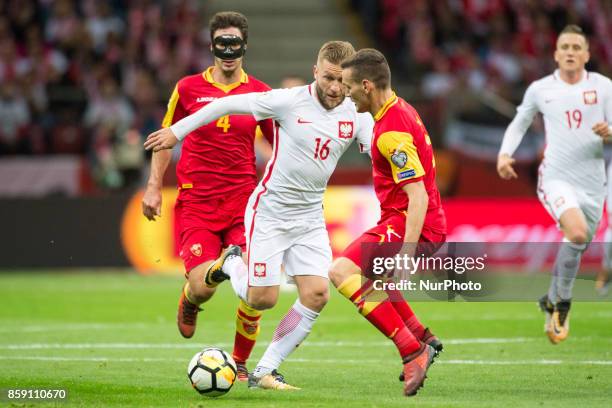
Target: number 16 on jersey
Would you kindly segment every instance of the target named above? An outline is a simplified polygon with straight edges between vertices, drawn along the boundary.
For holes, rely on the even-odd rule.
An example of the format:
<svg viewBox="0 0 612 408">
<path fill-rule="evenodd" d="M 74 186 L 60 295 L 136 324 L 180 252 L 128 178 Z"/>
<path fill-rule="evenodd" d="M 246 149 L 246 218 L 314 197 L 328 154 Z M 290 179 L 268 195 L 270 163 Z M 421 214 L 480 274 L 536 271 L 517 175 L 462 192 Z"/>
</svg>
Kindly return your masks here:
<svg viewBox="0 0 612 408">
<path fill-rule="evenodd" d="M 315 148 L 314 157 L 316 159 L 326 160 L 330 152 L 329 148 L 329 144 L 331 141 L 331 139 L 327 139 L 326 141 L 322 143 L 322 138 L 316 138 L 315 140 L 316 144 Z"/>
</svg>

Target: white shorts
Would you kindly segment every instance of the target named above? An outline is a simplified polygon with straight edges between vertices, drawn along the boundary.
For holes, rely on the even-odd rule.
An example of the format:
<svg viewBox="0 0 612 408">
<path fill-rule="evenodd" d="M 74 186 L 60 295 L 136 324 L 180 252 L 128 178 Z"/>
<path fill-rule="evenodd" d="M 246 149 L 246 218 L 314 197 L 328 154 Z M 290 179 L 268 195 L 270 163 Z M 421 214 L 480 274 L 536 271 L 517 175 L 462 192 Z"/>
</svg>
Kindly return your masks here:
<svg viewBox="0 0 612 408">
<path fill-rule="evenodd" d="M 283 221 L 263 216 L 247 209 L 245 213 L 245 228 L 247 241 L 248 259 L 248 286 L 275 286 L 281 284 L 281 264 L 284 265 L 288 283 L 293 283 L 293 276 L 308 275 L 320 276 L 328 279 L 328 273 L 332 260 L 332 253 L 328 234 L 325 223 L 323 218 Z"/>
<path fill-rule="evenodd" d="M 589 237 L 589 241 L 593 238 L 598 226 L 603 213 L 604 201 L 606 192 L 602 189 L 601 193 L 597 195 L 583 191 L 562 180 L 540 180 L 538 184 L 538 197 L 548 212 L 556 221 L 558 225 L 562 214 L 567 210 L 571 208 L 577 208 L 581 210 L 586 219 Z"/>
</svg>

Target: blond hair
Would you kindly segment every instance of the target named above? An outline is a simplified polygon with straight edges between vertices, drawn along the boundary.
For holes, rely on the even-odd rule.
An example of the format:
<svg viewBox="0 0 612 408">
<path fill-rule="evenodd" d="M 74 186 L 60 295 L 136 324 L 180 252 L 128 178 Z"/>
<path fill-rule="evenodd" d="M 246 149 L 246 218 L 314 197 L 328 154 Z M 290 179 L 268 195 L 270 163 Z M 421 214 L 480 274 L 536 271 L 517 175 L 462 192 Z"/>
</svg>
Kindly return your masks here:
<svg viewBox="0 0 612 408">
<path fill-rule="evenodd" d="M 575 34 L 579 35 L 583 37 L 588 49 L 589 43 L 588 38 L 580 26 L 574 24 L 570 24 L 565 26 L 559 34 L 557 40 L 558 42 L 559 37 L 564 34 Z"/>
<path fill-rule="evenodd" d="M 346 59 L 354 55 L 355 54 L 355 50 L 351 43 L 344 41 L 329 41 L 322 45 L 320 49 L 318 54 L 317 61 L 319 64 L 322 60 L 326 60 L 332 64 L 339 65 Z"/>
</svg>

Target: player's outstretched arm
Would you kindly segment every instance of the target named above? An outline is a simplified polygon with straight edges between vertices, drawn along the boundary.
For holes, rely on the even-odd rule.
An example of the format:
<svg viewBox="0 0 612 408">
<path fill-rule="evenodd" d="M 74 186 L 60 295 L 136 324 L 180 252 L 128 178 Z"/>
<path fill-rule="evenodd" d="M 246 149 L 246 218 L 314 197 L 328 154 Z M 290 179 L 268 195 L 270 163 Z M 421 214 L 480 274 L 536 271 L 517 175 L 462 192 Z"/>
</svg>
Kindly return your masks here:
<svg viewBox="0 0 612 408">
<path fill-rule="evenodd" d="M 200 127 L 228 114 L 252 114 L 248 94 L 241 95 L 233 95 L 218 99 L 208 104 L 196 112 L 178 121 L 168 128 L 159 130 L 150 134 L 144 144 L 145 149 L 156 151 L 172 148 L 178 141 L 182 140 L 190 133 Z"/>
<path fill-rule="evenodd" d="M 178 140 L 182 140 L 190 133 L 198 128 L 215 120 L 223 116 L 231 114 L 252 114 L 251 107 L 249 101 L 249 94 L 242 94 L 240 95 L 230 95 L 213 101 L 200 109 L 196 112 L 182 119 L 171 126 L 173 132 Z"/>
<path fill-rule="evenodd" d="M 152 150 L 156 153 L 160 152 L 164 150 L 171 149 L 177 144 L 179 140 L 170 127 L 166 128 L 163 128 L 148 135 L 148 136 L 144 143 L 144 148 L 147 150 Z"/>
</svg>

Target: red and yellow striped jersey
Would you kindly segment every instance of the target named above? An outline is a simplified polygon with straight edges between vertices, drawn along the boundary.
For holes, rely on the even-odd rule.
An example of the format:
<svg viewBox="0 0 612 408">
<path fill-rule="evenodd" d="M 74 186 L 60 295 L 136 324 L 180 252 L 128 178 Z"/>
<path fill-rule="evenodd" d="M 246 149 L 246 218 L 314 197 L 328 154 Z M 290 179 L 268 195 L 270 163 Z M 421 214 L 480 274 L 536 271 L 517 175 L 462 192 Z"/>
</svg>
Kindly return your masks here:
<svg viewBox="0 0 612 408">
<path fill-rule="evenodd" d="M 441 203 L 440 195 L 435 182 L 435 163 L 430 139 L 426 129 L 416 110 L 409 104 L 402 99 L 393 94 L 374 117 L 375 121 L 372 145 L 373 181 L 375 190 L 381 206 L 381 221 L 398 213 L 406 213 L 408 206 L 408 195 L 402 190 L 403 185 L 423 180 L 429 198 L 429 204 L 423 228 L 440 233 L 446 234 L 446 223 L 445 216 Z"/>
<path fill-rule="evenodd" d="M 258 124 L 267 140 L 273 140 L 273 123 L 269 120 L 259 122 L 251 115 L 228 115 L 201 127 L 194 131 L 183 141 L 181 155 L 177 167 L 178 187 L 180 191 L 179 199 L 205 199 L 218 198 L 229 193 L 243 192 L 250 194 L 257 184 L 254 147 L 254 141 Z M 227 85 L 214 82 L 212 75 L 212 66 L 202 73 L 181 78 L 176 85 L 168 104 L 168 109 L 162 123 L 162 127 L 168 127 L 183 118 L 195 112 L 213 100 L 229 95 L 268 91 L 269 86 L 242 71 L 240 81 Z"/>
</svg>

